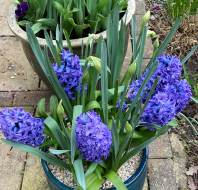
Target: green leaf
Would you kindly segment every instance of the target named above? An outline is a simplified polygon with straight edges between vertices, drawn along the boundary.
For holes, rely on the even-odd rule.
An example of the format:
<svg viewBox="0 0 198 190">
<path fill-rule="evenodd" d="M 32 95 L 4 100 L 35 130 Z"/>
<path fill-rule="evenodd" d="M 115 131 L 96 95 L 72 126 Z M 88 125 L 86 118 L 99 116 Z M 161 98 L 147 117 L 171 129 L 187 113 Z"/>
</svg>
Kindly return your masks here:
<svg viewBox="0 0 198 190">
<path fill-rule="evenodd" d="M 69 149 L 69 139 L 66 138 L 66 137 L 61 130 L 59 125 L 58 124 L 52 117 L 48 116 L 48 117 L 44 122 L 45 124 L 49 129 L 60 146 L 63 150 L 65 150 Z"/>
<path fill-rule="evenodd" d="M 34 54 L 37 59 L 38 63 L 37 65 L 42 74 L 43 74 L 51 85 L 54 91 L 59 99 L 62 99 L 64 108 L 70 120 L 72 117 L 72 108 L 71 103 L 70 101 L 59 82 L 56 75 L 55 74 L 51 65 L 51 61 L 49 60 L 48 49 L 47 51 L 45 47 L 44 50 L 45 50 L 44 53 L 39 45 L 38 41 L 32 30 L 30 26 L 27 25 L 26 30 L 29 42 L 31 47 Z"/>
<path fill-rule="evenodd" d="M 47 32 L 48 31 L 44 31 L 45 38 L 49 49 L 53 57 L 55 62 L 60 65 L 61 64 L 60 60 L 59 56 L 60 58 L 60 56 L 54 44 L 53 45 L 53 40 L 52 40 Z"/>
<path fill-rule="evenodd" d="M 37 22 L 42 24 L 42 26 L 53 29 L 53 31 L 56 27 L 57 23 L 55 20 L 55 19 L 46 18 L 42 18 L 42 19 L 37 20 Z"/>
<path fill-rule="evenodd" d="M 101 109 L 101 108 L 100 104 L 96 101 L 92 101 L 87 104 L 85 110 L 86 108 L 86 112 L 87 111 L 95 109 Z"/>
<path fill-rule="evenodd" d="M 42 23 L 37 23 L 39 22 L 35 23 L 32 27 L 32 31 L 35 33 L 33 34 L 36 34 L 45 28 L 46 27 L 43 27 Z"/>
<path fill-rule="evenodd" d="M 115 187 L 120 190 L 127 190 L 127 189 L 121 178 L 119 177 L 117 173 L 111 170 L 111 171 L 108 172 L 105 176 L 108 180 L 112 182 Z"/>
<path fill-rule="evenodd" d="M 87 190 L 99 190 L 104 182 L 105 180 L 102 178 L 101 180 L 96 173 L 93 173 L 87 176 L 86 177 Z"/>
<path fill-rule="evenodd" d="M 167 125 L 175 128 L 176 127 L 180 126 L 179 125 L 176 119 L 174 119 L 170 121 Z"/>
<path fill-rule="evenodd" d="M 36 115 L 35 113 L 36 117 L 46 118 L 47 116 L 47 114 L 45 108 L 45 98 L 43 98 L 38 102 L 36 110 Z"/>
<path fill-rule="evenodd" d="M 58 100 L 56 96 L 51 96 L 50 99 L 50 113 L 52 117 L 56 120 L 57 120 L 57 114 Z"/>
<path fill-rule="evenodd" d="M 117 157 L 117 156 L 119 149 L 119 142 L 120 144 L 119 140 L 119 136 L 117 128 L 114 119 L 112 122 L 112 141 L 114 153 L 115 160 Z"/>
<path fill-rule="evenodd" d="M 181 63 L 184 64 L 188 61 L 190 57 L 194 54 L 198 47 L 198 45 L 196 45 L 196 47 L 195 45 L 187 55 L 186 57 L 182 59 Z"/>
<path fill-rule="evenodd" d="M 105 41 L 102 42 L 101 53 L 101 61 L 102 65 L 101 78 L 101 84 L 102 100 L 102 104 L 104 120 L 105 123 L 108 123 L 108 80 L 107 63 L 107 50 L 106 46 Z"/>
<path fill-rule="evenodd" d="M 74 106 L 73 110 L 73 114 L 72 127 L 71 143 L 71 159 L 72 163 L 74 163 L 74 159 L 76 150 L 76 133 L 75 135 L 76 121 L 77 117 L 81 114 L 83 110 L 83 106 L 81 105 L 76 105 L 78 106 Z"/>
<path fill-rule="evenodd" d="M 69 152 L 69 150 L 61 150 L 49 149 L 49 152 L 55 155 L 59 155 Z"/>
<path fill-rule="evenodd" d="M 59 120 L 59 121 L 63 121 L 64 119 L 65 113 L 64 109 L 62 105 L 62 100 L 61 100 L 58 105 L 57 108 L 57 113 Z"/>
<path fill-rule="evenodd" d="M 140 39 L 140 45 L 139 49 L 140 49 L 138 53 L 137 54 L 137 61 L 136 59 L 137 63 L 137 70 L 136 68 L 137 72 L 136 70 L 137 76 L 137 78 L 139 78 L 141 74 L 143 59 L 145 48 L 146 39 L 148 28 L 147 24 L 146 23 L 143 27 L 142 32 Z"/>
<path fill-rule="evenodd" d="M 95 170 L 98 164 L 96 163 L 91 163 L 91 164 L 87 170 L 85 174 L 86 177 L 93 173 Z"/>
<path fill-rule="evenodd" d="M 198 131 L 191 121 L 190 122 L 189 118 L 182 113 L 179 113 L 179 115 L 183 117 L 189 124 L 191 127 L 193 131 L 194 135 L 198 136 Z"/>
<path fill-rule="evenodd" d="M 98 72 L 99 74 L 101 71 L 101 59 L 97 58 L 99 57 L 89 56 L 86 60 L 88 61 L 89 65 L 94 67 Z"/>
<path fill-rule="evenodd" d="M 86 184 L 84 171 L 83 166 L 82 159 L 77 159 L 79 160 L 75 160 L 73 166 L 74 164 L 74 168 L 77 180 L 79 184 L 83 189 L 84 190 L 86 190 Z"/>
<path fill-rule="evenodd" d="M 194 97 L 191 97 L 191 101 L 192 99 L 197 105 L 198 103 L 198 98 Z"/>
<path fill-rule="evenodd" d="M 68 30 L 63 30 L 64 35 L 67 42 L 67 45 L 71 53 L 72 52 L 73 52 L 72 46 L 71 43 L 68 32 L 66 31 Z"/>
<path fill-rule="evenodd" d="M 49 154 L 42 151 L 37 148 L 34 148 L 30 146 L 14 142 L 6 140 L 3 140 L 5 143 L 15 148 L 17 148 L 25 152 L 27 152 L 42 159 L 51 164 L 58 166 L 62 168 L 69 169 L 68 165 L 60 159 L 58 159 L 58 158 L 54 156 Z"/>
<path fill-rule="evenodd" d="M 131 32 L 132 40 L 131 38 L 132 46 L 133 56 L 132 54 L 133 58 L 133 62 L 134 61 L 137 55 L 136 54 L 137 49 L 136 36 L 136 23 L 137 25 L 136 17 L 134 14 L 131 21 Z"/>
</svg>

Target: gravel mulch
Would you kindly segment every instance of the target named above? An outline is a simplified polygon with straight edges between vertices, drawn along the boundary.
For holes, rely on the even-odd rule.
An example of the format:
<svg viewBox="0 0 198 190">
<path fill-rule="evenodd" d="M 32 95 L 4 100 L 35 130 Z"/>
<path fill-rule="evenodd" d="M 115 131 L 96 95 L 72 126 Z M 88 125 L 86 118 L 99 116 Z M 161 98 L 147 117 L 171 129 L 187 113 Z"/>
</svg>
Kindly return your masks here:
<svg viewBox="0 0 198 190">
<path fill-rule="evenodd" d="M 130 177 L 130 176 L 134 174 L 136 170 L 139 166 L 141 158 L 141 154 L 137 154 L 120 167 L 119 171 L 118 169 L 118 174 L 124 182 L 125 181 Z M 76 185 L 73 178 L 72 173 L 67 170 L 61 169 L 58 167 L 50 164 L 49 167 L 53 175 L 63 183 L 71 187 L 75 187 Z M 106 181 L 103 185 L 101 189 L 106 189 L 112 187 L 112 183 L 108 181 Z"/>
</svg>

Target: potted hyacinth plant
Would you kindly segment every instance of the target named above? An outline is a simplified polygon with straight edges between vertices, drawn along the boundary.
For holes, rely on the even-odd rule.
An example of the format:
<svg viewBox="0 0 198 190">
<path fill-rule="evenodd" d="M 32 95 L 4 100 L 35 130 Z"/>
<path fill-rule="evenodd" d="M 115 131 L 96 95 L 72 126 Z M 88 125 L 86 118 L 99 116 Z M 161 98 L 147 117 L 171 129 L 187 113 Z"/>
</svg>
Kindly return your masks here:
<svg viewBox="0 0 198 190">
<path fill-rule="evenodd" d="M 129 25 L 131 18 L 135 11 L 135 0 L 90 0 L 22 0 L 18 0 L 11 7 L 9 15 L 8 20 L 9 25 L 14 34 L 19 38 L 22 43 L 23 48 L 25 53 L 28 60 L 31 64 L 40 77 L 46 81 L 43 73 L 38 68 L 38 63 L 34 56 L 32 51 L 28 43 L 25 26 L 29 24 L 36 35 L 41 48 L 48 44 L 46 44 L 44 33 L 43 31 L 46 30 L 54 37 L 54 42 L 58 41 L 57 36 L 60 29 L 56 27 L 58 26 L 59 24 L 64 35 L 59 36 L 63 39 L 63 47 L 66 48 L 69 46 L 71 46 L 74 52 L 80 54 L 82 46 L 87 43 L 89 39 L 88 35 L 94 33 L 96 38 L 98 38 L 102 35 L 106 39 L 106 21 L 109 14 L 115 6 L 119 6 L 121 11 L 119 17 Z M 128 34 L 127 32 L 126 38 L 128 38 Z"/>
<path fill-rule="evenodd" d="M 134 16 L 131 23 L 131 34 L 133 54 L 127 70 L 122 75 L 122 70 L 125 54 L 124 48 L 126 41 L 125 35 L 128 27 L 123 23 L 119 26 L 119 12 L 116 8 L 109 18 L 107 32 L 108 36 L 106 41 L 101 37 L 97 42 L 96 55 L 92 56 L 93 44 L 88 44 L 83 59 L 63 48 L 58 58 L 50 59 L 49 49 L 54 56 L 59 48 L 52 41 L 50 36 L 46 34 L 47 47 L 41 48 L 30 26 L 26 27 L 29 42 L 41 68 L 52 87 L 56 96 L 52 96 L 49 103 L 49 111 L 45 105 L 45 99 L 41 99 L 38 105 L 35 117 L 26 112 L 21 108 L 3 109 L 0 113 L 0 128 L 5 137 L 5 143 L 37 156 L 42 159 L 42 166 L 46 175 L 49 185 L 52 190 L 82 189 L 87 190 L 112 189 L 127 190 L 141 190 L 143 186 L 147 168 L 147 145 L 176 125 L 176 115 L 183 110 L 191 98 L 191 90 L 186 80 L 181 79 L 182 66 L 193 53 L 195 48 L 182 60 L 175 56 L 162 54 L 179 26 L 181 21 L 177 21 L 161 45 L 159 45 L 156 34 L 148 30 L 149 12 L 144 16 L 139 37 L 136 36 L 136 21 Z M 143 65 L 143 57 L 145 49 L 145 41 L 148 36 L 153 37 L 154 45 L 153 56 L 147 66 Z M 126 163 L 126 168 L 130 168 L 131 160 L 139 153 L 139 161 L 137 169 L 133 173 L 129 172 L 125 178 L 119 173 L 119 169 Z M 63 172 L 63 179 L 58 179 L 55 172 L 59 167 Z M 114 31 L 118 35 L 111 35 Z"/>
</svg>

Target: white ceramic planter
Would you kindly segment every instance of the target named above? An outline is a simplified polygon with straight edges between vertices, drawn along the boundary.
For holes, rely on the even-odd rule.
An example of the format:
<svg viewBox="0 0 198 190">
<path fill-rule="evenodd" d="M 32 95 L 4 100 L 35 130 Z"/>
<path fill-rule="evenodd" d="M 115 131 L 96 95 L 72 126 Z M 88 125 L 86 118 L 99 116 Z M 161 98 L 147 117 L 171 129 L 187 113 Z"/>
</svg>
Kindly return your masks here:
<svg viewBox="0 0 198 190">
<path fill-rule="evenodd" d="M 19 38 L 21 42 L 25 53 L 28 60 L 37 74 L 46 82 L 45 77 L 40 69 L 39 69 L 37 61 L 32 51 L 27 38 L 26 31 L 25 31 L 18 25 L 15 14 L 16 5 L 12 5 L 9 12 L 8 19 L 8 23 L 10 28 L 15 35 Z M 131 19 L 135 12 L 135 0 L 128 0 L 128 5 L 127 10 L 122 19 L 126 22 L 127 26 L 130 23 Z M 82 43 L 83 41 L 83 44 L 87 44 L 88 40 L 88 37 L 83 37 L 85 38 L 73 39 L 71 41 L 71 45 L 73 49 L 74 53 L 79 53 L 81 49 Z M 47 44 L 44 38 L 41 38 L 37 37 L 39 43 L 41 47 L 43 47 L 47 45 Z M 96 39 L 100 37 L 101 35 L 105 40 L 106 38 L 106 31 L 94 35 Z M 63 42 L 63 47 L 66 48 L 67 48 L 67 43 L 65 39 Z"/>
</svg>

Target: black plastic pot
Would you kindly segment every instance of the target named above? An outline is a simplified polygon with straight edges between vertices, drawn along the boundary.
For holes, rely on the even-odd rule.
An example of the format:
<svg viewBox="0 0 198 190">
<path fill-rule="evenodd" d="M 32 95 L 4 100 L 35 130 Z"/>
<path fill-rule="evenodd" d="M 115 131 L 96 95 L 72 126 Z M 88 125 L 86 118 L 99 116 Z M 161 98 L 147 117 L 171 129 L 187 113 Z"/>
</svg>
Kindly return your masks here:
<svg viewBox="0 0 198 190">
<path fill-rule="evenodd" d="M 142 158 L 139 166 L 135 173 L 128 179 L 125 182 L 125 184 L 128 190 L 142 190 L 145 180 L 147 172 L 148 153 L 148 150 L 144 148 Z M 68 186 L 67 186 L 58 180 L 51 172 L 47 164 L 44 160 L 41 160 L 41 163 L 45 173 L 49 186 L 51 190 L 72 190 L 75 189 Z M 107 190 L 114 190 L 117 188 L 111 188 Z"/>
</svg>

